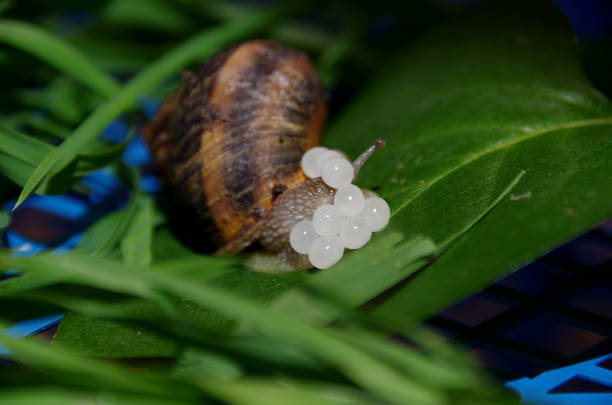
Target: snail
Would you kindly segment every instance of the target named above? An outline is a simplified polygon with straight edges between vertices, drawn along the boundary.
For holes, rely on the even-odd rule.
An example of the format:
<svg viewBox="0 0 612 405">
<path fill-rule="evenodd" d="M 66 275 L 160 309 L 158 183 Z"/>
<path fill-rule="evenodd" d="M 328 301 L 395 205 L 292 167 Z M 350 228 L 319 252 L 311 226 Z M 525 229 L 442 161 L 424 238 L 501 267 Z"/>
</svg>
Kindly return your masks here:
<svg viewBox="0 0 612 405">
<path fill-rule="evenodd" d="M 299 165 L 305 152 L 319 144 L 327 112 L 324 89 L 316 71 L 305 54 L 271 41 L 251 40 L 218 52 L 194 73 L 185 73 L 183 86 L 165 100 L 153 120 L 144 127 L 143 134 L 152 152 L 154 163 L 164 181 L 198 217 L 204 219 L 219 254 L 237 253 L 257 241 L 264 251 L 253 256 L 248 265 L 255 270 L 295 271 L 313 267 L 306 256 L 299 254 L 290 247 L 289 235 L 293 226 L 305 218 L 310 218 L 319 205 L 333 202 L 335 189 L 327 185 L 320 177 L 309 179 Z M 379 140 L 353 163 L 354 175 L 376 148 L 385 144 Z"/>
</svg>

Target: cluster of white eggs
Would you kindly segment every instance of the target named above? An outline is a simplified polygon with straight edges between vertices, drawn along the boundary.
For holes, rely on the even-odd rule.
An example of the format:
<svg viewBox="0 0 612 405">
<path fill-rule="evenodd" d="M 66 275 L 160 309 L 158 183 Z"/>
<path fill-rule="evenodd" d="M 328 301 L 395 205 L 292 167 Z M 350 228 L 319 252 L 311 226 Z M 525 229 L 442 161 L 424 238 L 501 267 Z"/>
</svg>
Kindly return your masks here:
<svg viewBox="0 0 612 405">
<path fill-rule="evenodd" d="M 302 169 L 307 176 L 311 178 L 321 177 L 327 185 L 337 190 L 334 196 L 334 204 L 322 204 L 315 210 L 312 220 L 306 219 L 296 224 L 292 229 L 290 235 L 290 244 L 295 251 L 301 254 L 307 254 L 310 262 L 315 267 L 321 269 L 329 268 L 341 259 L 345 248 L 352 249 L 359 249 L 369 241 L 372 233 L 383 229 L 389 221 L 390 211 L 388 204 L 381 198 L 377 196 L 366 197 L 360 188 L 352 184 L 354 169 L 350 162 L 337 152 L 323 147 L 315 147 L 306 152 L 303 156 L 301 163 Z"/>
</svg>

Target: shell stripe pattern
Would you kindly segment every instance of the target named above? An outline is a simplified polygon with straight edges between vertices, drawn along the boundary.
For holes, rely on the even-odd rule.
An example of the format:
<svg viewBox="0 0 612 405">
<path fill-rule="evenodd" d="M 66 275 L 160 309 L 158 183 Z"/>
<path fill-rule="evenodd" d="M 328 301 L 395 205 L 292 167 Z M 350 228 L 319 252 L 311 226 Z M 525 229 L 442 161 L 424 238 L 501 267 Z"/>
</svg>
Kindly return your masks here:
<svg viewBox="0 0 612 405">
<path fill-rule="evenodd" d="M 169 166 L 169 181 L 183 198 L 185 204 L 195 209 L 201 216 L 212 219 L 218 243 L 227 243 L 242 235 L 265 217 L 276 197 L 286 189 L 307 179 L 300 168 L 300 159 L 304 152 L 319 143 L 319 136 L 326 117 L 326 110 L 322 86 L 314 69 L 304 54 L 278 44 L 266 41 L 250 41 L 217 54 L 194 74 L 190 74 L 180 91 L 163 103 L 170 117 L 158 114 L 160 122 L 152 124 L 168 128 L 165 135 L 159 133 L 149 136 L 159 166 Z M 171 160 L 165 165 L 164 158 Z"/>
</svg>

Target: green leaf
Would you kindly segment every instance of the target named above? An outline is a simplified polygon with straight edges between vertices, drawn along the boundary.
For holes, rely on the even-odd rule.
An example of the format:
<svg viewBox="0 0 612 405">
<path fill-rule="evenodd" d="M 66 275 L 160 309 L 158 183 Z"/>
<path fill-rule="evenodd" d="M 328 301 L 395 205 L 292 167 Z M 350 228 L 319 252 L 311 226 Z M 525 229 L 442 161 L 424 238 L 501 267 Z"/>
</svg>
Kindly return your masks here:
<svg viewBox="0 0 612 405">
<path fill-rule="evenodd" d="M 243 371 L 238 363 L 218 353 L 212 351 L 195 349 L 187 349 L 178 359 L 173 371 L 174 375 L 189 377 L 200 377 L 205 376 L 223 380 L 234 380 L 244 375 Z"/>
<path fill-rule="evenodd" d="M 13 157 L 0 152 L 0 173 L 5 176 L 11 181 L 16 184 L 22 186 L 26 183 L 29 177 L 36 167 Z"/>
<path fill-rule="evenodd" d="M 179 33 L 190 31 L 195 26 L 195 21 L 185 14 L 180 11 L 176 5 L 159 0 L 115 0 L 110 2 L 106 6 L 102 12 L 102 19 L 109 22 L 120 25 L 124 25 L 132 28 L 136 27 L 149 30 L 156 32 Z"/>
<path fill-rule="evenodd" d="M 5 228 L 9 225 L 10 221 L 10 215 L 4 210 L 0 210 L 0 230 Z"/>
<path fill-rule="evenodd" d="M 92 256 L 104 257 L 108 255 L 112 252 L 128 230 L 129 225 L 132 221 L 138 207 L 140 194 L 138 193 L 133 193 L 125 207 L 119 211 L 111 212 L 88 229 L 77 249 L 85 251 L 89 251 Z"/>
<path fill-rule="evenodd" d="M 67 314 L 54 340 L 69 346 L 80 353 L 97 356 L 114 357 L 149 357 L 170 356 L 176 354 L 176 347 L 160 335 L 143 328 L 105 318 L 109 316 L 120 319 L 125 315 L 130 317 L 134 314 L 151 319 L 164 315 L 160 307 L 143 299 L 129 299 L 116 301 L 113 305 L 103 304 L 103 310 L 94 307 L 95 303 L 88 303 L 87 309 L 81 305 L 74 307 L 65 301 L 59 300 L 53 301 L 79 314 Z M 197 256 L 193 254 L 189 257 L 155 263 L 151 270 L 188 278 L 194 284 L 209 282 L 216 287 L 225 289 L 265 304 L 270 302 L 285 293 L 305 278 L 307 274 L 299 273 L 281 276 L 258 273 L 243 269 L 231 270 L 239 264 L 240 259 L 235 257 Z M 195 305 L 188 301 L 182 301 L 177 306 L 177 311 L 202 326 L 212 330 L 224 332 L 234 328 L 238 324 L 235 320 L 221 313 Z M 10 289 L 29 290 L 37 287 L 35 280 L 42 279 L 41 285 L 47 285 L 54 282 L 49 275 L 25 273 L 31 278 L 28 283 L 11 285 Z M 61 282 L 66 280 L 55 275 Z"/>
<path fill-rule="evenodd" d="M 128 143 L 124 143 L 99 147 L 96 151 L 79 153 L 77 159 L 74 171 L 74 175 L 77 177 L 83 177 L 92 172 L 117 162 L 120 158 Z"/>
<path fill-rule="evenodd" d="M 27 88 L 19 89 L 16 93 L 16 97 L 19 102 L 40 111 L 43 109 L 48 115 L 65 123 L 72 125 L 76 125 L 92 110 L 100 104 L 100 97 L 84 88 L 73 80 L 64 76 L 62 76 L 50 82 L 46 87 Z"/>
<path fill-rule="evenodd" d="M 280 297 L 271 304 L 272 308 L 280 309 L 316 324 L 326 324 L 340 315 L 340 308 L 336 304 L 340 303 L 344 308 L 356 308 L 408 276 L 426 263 L 425 258 L 436 252 L 436 247 L 431 241 L 418 237 L 405 241 L 401 234 L 393 232 L 386 232 L 381 235 L 377 235 L 368 245 L 359 250 L 346 255 L 341 262 L 329 269 L 308 277 L 300 288 L 295 288 Z M 333 306 L 312 293 L 313 291 L 335 301 Z"/>
<path fill-rule="evenodd" d="M 106 392 L 102 394 L 96 390 L 88 391 L 72 389 L 66 386 L 62 386 L 53 388 L 47 388 L 42 385 L 38 387 L 16 388 L 12 387 L 3 389 L 1 396 L 3 402 L 14 405 L 29 405 L 37 403 L 43 403 L 46 405 L 77 405 L 87 403 L 114 404 L 119 403 L 129 405 L 176 405 L 192 403 L 178 400 L 173 400 L 166 398 L 162 398 L 141 394 L 127 394 L 119 392 Z M 202 404 L 206 404 L 206 402 L 198 402 Z"/>
<path fill-rule="evenodd" d="M 130 265 L 141 267 L 148 267 L 152 260 L 152 253 L 151 249 L 152 245 L 153 223 L 153 202 L 150 197 L 141 197 L 139 205 L 126 234 L 121 241 L 120 246 L 124 262 Z"/>
<path fill-rule="evenodd" d="M 442 395 L 427 387 L 422 386 L 407 379 L 393 367 L 329 334 L 323 329 L 306 324 L 283 312 L 266 307 L 254 301 L 211 285 L 194 283 L 187 278 L 167 275 L 159 272 L 148 271 L 107 260 L 94 258 L 74 253 L 68 253 L 63 255 L 43 254 L 28 258 L 13 257 L 6 252 L 0 251 L 0 266 L 20 267 L 41 274 L 58 273 L 68 276 L 71 282 L 149 299 L 156 301 L 158 297 L 157 292 L 161 291 L 187 299 L 199 306 L 216 310 L 228 316 L 247 322 L 266 336 L 288 340 L 311 352 L 320 358 L 334 365 L 349 379 L 368 390 L 394 403 L 413 403 L 433 404 L 441 402 Z M 10 349 L 15 347 L 15 342 L 0 337 L 0 342 L 11 342 Z"/>
<path fill-rule="evenodd" d="M 3 127 L 27 132 L 30 131 L 44 134 L 46 139 L 57 140 L 65 139 L 70 134 L 71 130 L 63 124 L 61 124 L 54 120 L 44 116 L 38 111 L 32 111 L 24 110 L 12 114 L 4 115 L 0 118 L 2 121 Z"/>
<path fill-rule="evenodd" d="M 227 271 L 240 263 L 241 257 L 219 257 L 193 254 L 179 245 L 173 246 L 176 242 L 165 230 L 157 238 L 155 252 L 163 252 L 171 257 L 154 263 L 153 269 L 167 273 L 187 277 L 194 282 L 211 282 L 215 285 L 249 297 L 312 323 L 325 324 L 341 315 L 343 308 L 354 308 L 363 304 L 425 264 L 424 258 L 436 252 L 436 248 L 430 241 L 417 237 L 407 241 L 398 233 L 385 233 L 378 235 L 364 248 L 346 255 L 344 260 L 332 269 L 312 275 L 305 272 L 283 275 L 273 275 L 257 273 L 242 269 Z M 172 353 L 164 342 L 143 347 L 143 339 L 153 343 L 157 336 L 146 336 L 149 332 L 108 320 L 71 315 L 66 317 L 56 337 L 58 341 L 78 347 L 82 352 L 100 355 L 117 355 L 133 357 L 144 355 L 167 355 Z M 235 322 L 216 312 L 185 305 L 180 310 L 202 325 L 217 330 L 226 330 L 235 326 Z M 127 300 L 120 305 L 124 310 L 154 317 L 159 313 L 159 308 L 148 306 L 138 300 Z M 342 303 L 341 307 L 331 305 L 311 294 L 313 290 Z M 170 252 L 177 248 L 176 256 Z"/>
<path fill-rule="evenodd" d="M 94 251 L 99 247 L 108 243 L 109 248 L 103 250 L 105 251 L 110 250 L 115 246 L 111 243 L 106 242 L 109 238 L 113 237 L 115 243 L 117 243 L 120 237 L 115 238 L 112 236 L 117 228 L 120 227 L 120 223 L 128 208 L 126 206 L 124 209 L 111 212 L 105 215 L 87 228 L 82 237 L 78 245 L 75 249 L 79 251 L 87 252 L 89 253 Z"/>
<path fill-rule="evenodd" d="M 169 382 L 163 383 L 161 379 L 143 379 L 116 366 L 92 359 L 86 359 L 72 354 L 64 349 L 57 347 L 50 351 L 47 345 L 43 345 L 30 341 L 17 339 L 0 333 L 0 342 L 10 350 L 14 358 L 48 371 L 60 374 L 70 374 L 74 376 L 89 377 L 82 384 L 93 388 L 106 387 L 140 393 L 158 394 L 164 392 Z"/>
<path fill-rule="evenodd" d="M 390 228 L 408 236 L 420 234 L 449 249 L 375 311 L 378 317 L 391 319 L 396 327 L 407 326 L 482 288 L 504 274 L 534 259 L 612 215 L 610 180 L 612 176 L 612 106 L 588 81 L 581 69 L 568 31 L 547 11 L 537 14 L 505 15 L 503 19 L 484 13 L 445 27 L 425 36 L 379 75 L 380 79 L 364 93 L 331 127 L 326 143 L 356 156 L 376 135 L 386 139 L 388 147 L 376 153 L 359 174 L 363 186 L 373 188 L 390 203 L 392 214 Z M 516 186 L 481 222 L 476 223 L 496 199 L 515 182 L 520 171 L 526 172 Z M 466 230 L 466 234 L 453 246 L 448 245 Z"/>
<path fill-rule="evenodd" d="M 198 61 L 212 54 L 223 46 L 230 42 L 259 30 L 266 26 L 275 16 L 270 13 L 260 13 L 236 23 L 207 30 L 193 37 L 141 71 L 114 95 L 100 106 L 86 119 L 79 126 L 68 139 L 48 154 L 40 163 L 30 177 L 18 199 L 15 207 L 19 206 L 28 196 L 32 194 L 44 179 L 57 173 L 73 161 L 81 149 L 94 140 L 106 125 L 120 114 L 134 105 L 138 96 L 148 91 L 157 85 L 169 75 L 184 66 Z"/>
<path fill-rule="evenodd" d="M 179 349 L 177 343 L 168 337 L 144 327 L 140 327 L 118 320 L 109 320 L 102 317 L 90 317 L 71 312 L 65 314 L 53 342 L 60 345 L 69 347 L 78 354 L 99 357 L 114 358 L 147 357 L 168 357 L 177 355 Z M 138 309 L 148 314 L 160 313 L 159 308 L 149 303 L 134 300 L 125 301 L 118 306 L 138 313 Z"/>
<path fill-rule="evenodd" d="M 44 157 L 47 154 L 54 149 L 51 145 L 37 139 L 10 129 L 0 126 L 0 152 L 33 166 L 37 165 Z"/>
<path fill-rule="evenodd" d="M 104 96 L 111 96 L 118 91 L 119 85 L 112 77 L 99 70 L 77 50 L 61 39 L 33 25 L 18 21 L 0 20 L 0 41 L 30 53 L 77 80 Z"/>
</svg>

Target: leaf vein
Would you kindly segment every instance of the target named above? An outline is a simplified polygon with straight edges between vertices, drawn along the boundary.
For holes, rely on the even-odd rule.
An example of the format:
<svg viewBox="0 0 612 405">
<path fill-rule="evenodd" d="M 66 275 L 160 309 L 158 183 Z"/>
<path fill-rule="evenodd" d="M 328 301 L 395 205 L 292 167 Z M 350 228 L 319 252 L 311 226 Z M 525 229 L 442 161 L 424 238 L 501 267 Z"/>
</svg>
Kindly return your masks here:
<svg viewBox="0 0 612 405">
<path fill-rule="evenodd" d="M 581 127 L 603 125 L 612 125 L 612 118 L 606 118 L 604 119 L 593 119 L 589 120 L 573 121 L 541 129 L 527 134 L 523 136 L 517 137 L 490 147 L 486 148 L 479 152 L 473 154 L 463 161 L 447 170 L 423 185 L 414 195 L 399 206 L 391 213 L 391 218 L 411 203 L 432 186 L 455 171 L 487 155 L 510 147 L 522 142 L 529 140 L 538 136 L 561 130 Z M 403 190 L 408 190 L 411 188 L 407 188 Z"/>
</svg>

